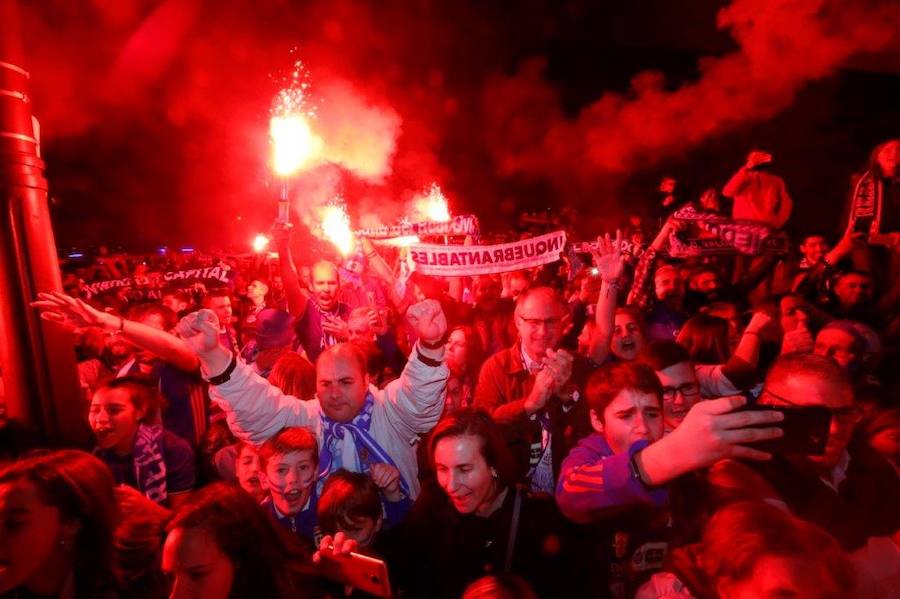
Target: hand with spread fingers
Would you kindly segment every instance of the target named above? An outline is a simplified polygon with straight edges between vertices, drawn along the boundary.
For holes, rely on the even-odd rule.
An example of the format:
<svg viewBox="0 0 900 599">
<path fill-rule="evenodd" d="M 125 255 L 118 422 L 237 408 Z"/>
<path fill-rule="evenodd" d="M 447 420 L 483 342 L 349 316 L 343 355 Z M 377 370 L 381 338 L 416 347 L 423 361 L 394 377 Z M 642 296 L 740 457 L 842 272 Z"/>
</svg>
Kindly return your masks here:
<svg viewBox="0 0 900 599">
<path fill-rule="evenodd" d="M 38 294 L 38 301 L 31 302 L 31 306 L 41 310 L 40 317 L 45 320 L 58 323 L 70 329 L 82 328 L 91 326 L 111 329 L 118 326 L 119 318 L 111 314 L 98 310 L 82 300 L 62 293 L 54 291 L 48 293 L 42 292 Z"/>
<path fill-rule="evenodd" d="M 741 395 L 697 402 L 690 410 L 680 425 L 669 434 L 636 454 L 636 461 L 639 465 L 645 482 L 654 485 L 663 484 L 683 474 L 710 466 L 721 459 L 736 458 L 763 461 L 770 459 L 772 454 L 750 447 L 752 443 L 781 437 L 784 431 L 777 425 L 785 418 L 780 411 L 741 411 L 747 400 Z"/>
<path fill-rule="evenodd" d="M 593 261 L 594 267 L 598 270 L 598 274 L 602 281 L 612 284 L 616 284 L 620 279 L 624 271 L 626 260 L 622 250 L 623 246 L 623 242 L 621 230 L 617 229 L 614 241 L 608 233 L 597 238 L 597 249 L 592 251 Z"/>
</svg>

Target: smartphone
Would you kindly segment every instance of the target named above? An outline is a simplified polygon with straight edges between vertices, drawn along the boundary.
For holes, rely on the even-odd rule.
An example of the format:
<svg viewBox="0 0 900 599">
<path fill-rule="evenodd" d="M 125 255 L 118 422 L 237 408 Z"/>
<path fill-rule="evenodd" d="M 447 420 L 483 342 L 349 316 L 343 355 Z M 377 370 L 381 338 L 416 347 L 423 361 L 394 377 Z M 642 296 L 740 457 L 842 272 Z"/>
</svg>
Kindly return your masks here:
<svg viewBox="0 0 900 599">
<path fill-rule="evenodd" d="M 326 577 L 330 579 L 378 597 L 392 597 L 392 592 L 386 563 L 381 560 L 353 552 L 345 556 L 331 557 L 324 553 L 319 563 L 320 572 Z"/>
<path fill-rule="evenodd" d="M 787 406 L 753 405 L 744 407 L 741 411 L 778 411 L 784 414 L 784 419 L 781 423 L 761 425 L 758 427 L 763 428 L 774 426 L 778 426 L 783 429 L 784 435 L 780 438 L 752 443 L 752 447 L 771 453 L 778 454 L 823 455 L 828 439 L 831 421 L 831 412 L 826 408 L 818 406 L 805 406 L 801 407 Z"/>
</svg>

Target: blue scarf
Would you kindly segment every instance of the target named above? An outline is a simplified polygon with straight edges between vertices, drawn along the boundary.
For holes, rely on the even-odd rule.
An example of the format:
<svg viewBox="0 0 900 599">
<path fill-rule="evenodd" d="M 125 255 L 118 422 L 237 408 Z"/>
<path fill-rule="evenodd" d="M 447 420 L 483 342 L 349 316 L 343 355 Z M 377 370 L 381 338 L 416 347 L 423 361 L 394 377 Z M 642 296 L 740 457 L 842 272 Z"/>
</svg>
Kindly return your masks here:
<svg viewBox="0 0 900 599">
<path fill-rule="evenodd" d="M 320 417 L 322 425 L 323 443 L 320 458 L 319 478 L 324 479 L 331 473 L 333 464 L 332 445 L 342 441 L 347 433 L 351 434 L 356 448 L 361 470 L 367 474 L 373 464 L 384 463 L 396 467 L 392 459 L 369 433 L 374 405 L 374 396 L 368 391 L 362 411 L 349 423 L 340 423 L 329 418 L 320 409 Z M 401 472 L 400 481 L 400 488 L 406 496 L 410 497 L 410 489 Z"/>
<path fill-rule="evenodd" d="M 167 471 L 164 459 L 162 443 L 163 429 L 157 426 L 148 426 L 143 424 L 138 426 L 133 454 L 133 460 L 138 487 L 149 500 L 162 505 L 167 499 L 166 477 Z"/>
</svg>

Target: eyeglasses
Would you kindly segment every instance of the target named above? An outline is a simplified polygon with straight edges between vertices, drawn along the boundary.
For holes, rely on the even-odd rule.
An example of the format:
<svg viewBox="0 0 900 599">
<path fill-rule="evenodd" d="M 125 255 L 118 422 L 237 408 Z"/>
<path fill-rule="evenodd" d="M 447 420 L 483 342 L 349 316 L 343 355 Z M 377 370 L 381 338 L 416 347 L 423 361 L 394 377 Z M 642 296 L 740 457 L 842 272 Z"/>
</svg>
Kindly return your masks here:
<svg viewBox="0 0 900 599">
<path fill-rule="evenodd" d="M 676 387 L 663 387 L 663 399 L 671 401 L 675 398 L 676 394 L 680 394 L 684 397 L 688 397 L 696 395 L 700 392 L 699 384 L 696 382 L 688 382 Z"/>
<path fill-rule="evenodd" d="M 555 328 L 561 325 L 562 319 L 560 318 L 539 319 L 533 318 L 526 318 L 520 315 L 519 318 L 530 327 L 537 328 L 543 325 L 548 328 Z"/>
<path fill-rule="evenodd" d="M 863 415 L 862 411 L 856 406 L 847 406 L 840 408 L 829 408 L 826 406 L 817 405 L 816 407 L 820 407 L 828 410 L 831 414 L 833 419 L 843 424 L 854 424 L 860 421 Z M 808 407 L 803 405 L 793 402 L 775 393 L 768 389 L 763 389 L 763 394 L 767 394 L 785 405 L 795 407 Z"/>
</svg>

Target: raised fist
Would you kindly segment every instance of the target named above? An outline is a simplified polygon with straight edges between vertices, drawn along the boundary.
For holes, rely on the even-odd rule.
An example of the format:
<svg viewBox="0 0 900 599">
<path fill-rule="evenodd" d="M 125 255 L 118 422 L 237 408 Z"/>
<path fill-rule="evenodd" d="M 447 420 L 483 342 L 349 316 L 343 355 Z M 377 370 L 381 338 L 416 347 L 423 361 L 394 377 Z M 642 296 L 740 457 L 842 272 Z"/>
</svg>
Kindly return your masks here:
<svg viewBox="0 0 900 599">
<path fill-rule="evenodd" d="M 447 321 L 439 302 L 433 299 L 427 299 L 423 301 L 413 305 L 407 310 L 407 319 L 416 332 L 419 338 L 427 343 L 435 343 L 444 337 L 447 330 Z"/>
<path fill-rule="evenodd" d="M 191 313 L 182 318 L 175 330 L 184 341 L 200 356 L 213 350 L 218 347 L 220 326 L 216 313 L 209 309 L 203 309 Z"/>
</svg>

